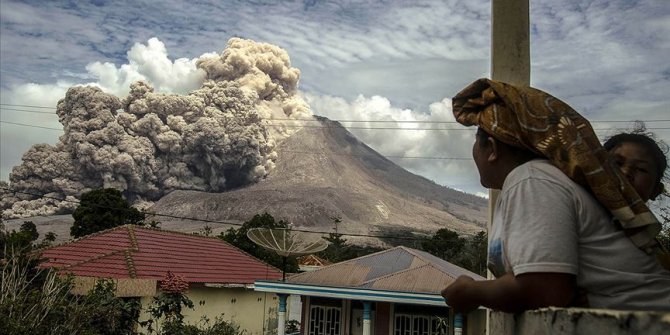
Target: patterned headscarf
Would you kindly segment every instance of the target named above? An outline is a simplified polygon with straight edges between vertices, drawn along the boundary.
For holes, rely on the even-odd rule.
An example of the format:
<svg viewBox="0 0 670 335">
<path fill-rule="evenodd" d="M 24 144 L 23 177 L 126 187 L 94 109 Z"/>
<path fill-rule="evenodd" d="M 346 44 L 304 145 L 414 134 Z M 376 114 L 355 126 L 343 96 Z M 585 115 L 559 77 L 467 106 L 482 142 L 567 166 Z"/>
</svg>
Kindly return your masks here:
<svg viewBox="0 0 670 335">
<path fill-rule="evenodd" d="M 513 146 L 525 149 L 544 156 L 570 178 L 590 191 L 601 204 L 609 210 L 636 246 L 648 253 L 654 253 L 660 249 L 655 238 L 661 229 L 661 225 L 623 175 L 618 167 L 600 143 L 589 122 L 564 102 L 542 91 L 529 87 L 521 87 L 486 79 L 479 79 L 458 93 L 453 99 L 453 112 L 457 121 L 466 126 L 478 126 L 496 139 Z"/>
</svg>

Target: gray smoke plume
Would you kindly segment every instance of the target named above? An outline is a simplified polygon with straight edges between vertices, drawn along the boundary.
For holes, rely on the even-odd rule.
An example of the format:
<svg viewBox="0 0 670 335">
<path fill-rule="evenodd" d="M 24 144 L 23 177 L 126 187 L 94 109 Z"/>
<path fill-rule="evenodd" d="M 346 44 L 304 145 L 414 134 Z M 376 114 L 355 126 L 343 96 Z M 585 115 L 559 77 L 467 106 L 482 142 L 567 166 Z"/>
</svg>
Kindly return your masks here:
<svg viewBox="0 0 670 335">
<path fill-rule="evenodd" d="M 312 117 L 309 107 L 298 94 L 299 70 L 291 67 L 288 54 L 281 48 L 268 44 L 233 38 L 220 56 L 202 56 L 195 65 L 206 73 L 206 79 L 200 88 L 185 95 L 156 93 L 149 83 L 140 81 L 132 84 L 128 96 L 122 99 L 91 86 L 72 87 L 58 104 L 57 113 L 65 131 L 56 145 L 38 144 L 29 149 L 23 156 L 21 165 L 14 167 L 10 176 L 10 191 L 0 190 L 2 217 L 11 218 L 57 214 L 73 210 L 76 206 L 75 200 L 83 193 L 95 188 L 112 187 L 121 190 L 131 203 L 146 205 L 173 190 L 181 189 L 217 192 L 259 181 L 272 171 L 276 157 L 275 145 L 297 129 L 291 126 L 297 120 Z M 48 198 L 39 197 L 31 194 L 45 194 Z"/>
</svg>

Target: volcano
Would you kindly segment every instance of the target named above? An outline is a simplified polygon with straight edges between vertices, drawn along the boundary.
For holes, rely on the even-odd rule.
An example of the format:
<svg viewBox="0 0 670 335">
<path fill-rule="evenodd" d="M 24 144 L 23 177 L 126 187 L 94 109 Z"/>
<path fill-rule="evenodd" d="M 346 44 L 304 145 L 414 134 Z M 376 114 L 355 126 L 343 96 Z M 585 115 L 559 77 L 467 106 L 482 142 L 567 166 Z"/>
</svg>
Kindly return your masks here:
<svg viewBox="0 0 670 335">
<path fill-rule="evenodd" d="M 402 168 L 361 142 L 337 122 L 318 116 L 318 126 L 304 127 L 277 145 L 278 156 L 275 169 L 264 179 L 253 185 L 221 193 L 213 193 L 180 190 L 169 193 L 154 204 L 150 211 L 171 216 L 196 218 L 217 221 L 243 222 L 254 215 L 266 212 L 275 217 L 291 223 L 294 228 L 316 231 L 334 231 L 334 216 L 342 220 L 336 227 L 340 233 L 357 234 L 412 233 L 429 234 L 441 228 L 446 228 L 468 235 L 485 229 L 487 200 L 479 197 L 442 186 Z M 166 217 L 157 217 L 167 227 L 177 228 L 183 220 Z"/>
</svg>

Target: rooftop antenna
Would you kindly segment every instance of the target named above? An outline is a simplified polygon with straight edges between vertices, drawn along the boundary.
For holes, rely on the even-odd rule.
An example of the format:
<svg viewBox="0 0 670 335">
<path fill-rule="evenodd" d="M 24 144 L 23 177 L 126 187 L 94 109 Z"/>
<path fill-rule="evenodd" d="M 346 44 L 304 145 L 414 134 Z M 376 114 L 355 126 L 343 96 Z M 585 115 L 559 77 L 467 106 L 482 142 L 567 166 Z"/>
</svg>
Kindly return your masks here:
<svg viewBox="0 0 670 335">
<path fill-rule="evenodd" d="M 323 250 L 327 248 L 328 242 L 318 235 L 310 233 L 292 231 L 289 229 L 254 228 L 247 231 L 247 237 L 256 244 L 264 248 L 275 252 L 279 255 L 283 257 L 282 270 L 282 281 L 285 281 L 287 257 L 292 257 L 312 254 Z"/>
</svg>

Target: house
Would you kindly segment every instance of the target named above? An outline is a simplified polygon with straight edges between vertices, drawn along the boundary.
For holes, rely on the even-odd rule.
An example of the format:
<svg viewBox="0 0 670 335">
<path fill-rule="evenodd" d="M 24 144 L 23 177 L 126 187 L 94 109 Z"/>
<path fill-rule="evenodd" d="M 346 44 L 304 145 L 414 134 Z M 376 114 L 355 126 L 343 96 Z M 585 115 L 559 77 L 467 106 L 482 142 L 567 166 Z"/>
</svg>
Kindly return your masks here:
<svg viewBox="0 0 670 335">
<path fill-rule="evenodd" d="M 277 280 L 282 278 L 282 273 L 277 269 L 257 259 L 235 247 L 217 238 L 129 225 L 125 225 L 86 236 L 79 239 L 42 250 L 42 256 L 48 260 L 41 266 L 57 268 L 60 272 L 74 275 L 76 285 L 74 293 L 86 294 L 99 278 L 113 278 L 117 283 L 117 295 L 125 297 L 140 297 L 143 308 L 147 306 L 157 292 L 157 285 L 166 275 L 168 271 L 181 276 L 189 283 L 188 297 L 194 302 L 195 310 L 185 309 L 185 322 L 195 324 L 205 315 L 212 320 L 223 312 L 225 320 L 235 322 L 250 335 L 261 335 L 268 329 L 276 329 L 278 301 L 271 295 L 253 290 L 254 280 Z M 149 318 L 144 314 L 140 320 Z"/>
<path fill-rule="evenodd" d="M 298 264 L 300 272 L 307 272 L 315 270 L 331 264 L 330 262 L 319 257 L 313 254 L 308 255 L 304 256 L 298 258 Z"/>
<path fill-rule="evenodd" d="M 485 334 L 486 314 L 484 309 L 477 310 L 464 317 L 454 313 L 445 303 L 440 294 L 441 290 L 461 275 L 467 275 L 477 280 L 486 279 L 478 275 L 425 252 L 402 246 L 291 276 L 284 282 L 273 280 L 258 280 L 255 284 L 255 291 L 276 293 L 279 298 L 279 335 L 283 335 L 281 323 L 287 295 L 302 295 L 303 311 L 301 327 L 301 335 L 398 335 Z"/>
</svg>

